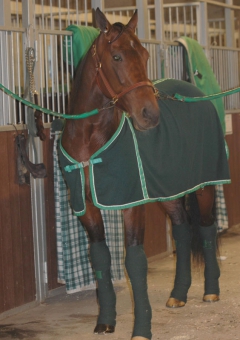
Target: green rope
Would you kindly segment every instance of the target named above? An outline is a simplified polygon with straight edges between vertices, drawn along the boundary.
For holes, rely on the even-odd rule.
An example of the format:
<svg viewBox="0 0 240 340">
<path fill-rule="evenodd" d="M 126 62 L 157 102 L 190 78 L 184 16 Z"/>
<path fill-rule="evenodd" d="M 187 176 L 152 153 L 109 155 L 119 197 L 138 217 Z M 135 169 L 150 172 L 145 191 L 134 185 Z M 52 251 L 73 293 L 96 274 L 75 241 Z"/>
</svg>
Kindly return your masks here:
<svg viewBox="0 0 240 340">
<path fill-rule="evenodd" d="M 231 90 L 225 91 L 218 93 L 201 97 L 186 97 L 176 93 L 173 98 L 173 99 L 177 99 L 177 100 L 185 102 L 194 102 L 201 101 L 212 100 L 236 93 L 240 91 L 240 87 L 238 87 L 236 88 Z"/>
<path fill-rule="evenodd" d="M 74 120 L 86 118 L 99 113 L 99 110 L 97 109 L 92 110 L 92 111 L 80 114 L 74 115 L 63 114 L 44 108 L 41 107 L 18 96 L 1 84 L 0 85 L 0 90 L 1 88 L 4 92 L 20 102 L 32 108 L 40 111 L 47 114 L 61 118 L 70 119 L 76 119 Z"/>
<path fill-rule="evenodd" d="M 85 113 L 74 115 L 62 114 L 39 106 L 22 98 L 15 94 L 0 83 L 0 87 L 4 92 L 20 102 L 32 108 L 40 111 L 46 114 L 59 117 L 59 118 L 72 119 L 76 119 L 74 120 L 81 119 L 85 118 L 98 114 L 100 110 L 96 109 Z M 172 97 L 170 98 L 173 99 L 178 100 L 184 102 L 196 102 L 201 101 L 212 100 L 223 97 L 224 96 L 231 95 L 235 93 L 240 92 L 240 87 L 237 87 L 237 88 L 230 90 L 206 96 L 200 97 L 189 97 L 183 96 L 177 93 Z"/>
</svg>

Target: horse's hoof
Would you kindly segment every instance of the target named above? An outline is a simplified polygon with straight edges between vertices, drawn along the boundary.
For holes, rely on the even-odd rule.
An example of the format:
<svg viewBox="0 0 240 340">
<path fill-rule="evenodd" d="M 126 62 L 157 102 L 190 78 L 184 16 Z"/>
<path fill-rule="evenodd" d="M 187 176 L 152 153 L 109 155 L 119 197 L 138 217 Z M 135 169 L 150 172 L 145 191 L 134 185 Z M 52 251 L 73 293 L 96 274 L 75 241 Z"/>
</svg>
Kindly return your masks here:
<svg viewBox="0 0 240 340">
<path fill-rule="evenodd" d="M 185 302 L 182 301 L 174 298 L 172 297 L 170 297 L 167 302 L 166 305 L 166 307 L 171 308 L 178 308 L 183 307 L 185 306 Z"/>
<path fill-rule="evenodd" d="M 204 295 L 203 297 L 203 301 L 206 302 L 216 302 L 220 300 L 219 295 L 215 294 L 207 294 L 209 295 Z"/>
<path fill-rule="evenodd" d="M 144 337 L 138 336 L 136 336 L 131 339 L 133 340 L 149 340 L 149 339 Z"/>
<path fill-rule="evenodd" d="M 115 331 L 115 327 L 111 325 L 105 324 L 97 324 L 94 330 L 94 333 L 97 334 L 102 334 L 113 333 Z"/>
</svg>

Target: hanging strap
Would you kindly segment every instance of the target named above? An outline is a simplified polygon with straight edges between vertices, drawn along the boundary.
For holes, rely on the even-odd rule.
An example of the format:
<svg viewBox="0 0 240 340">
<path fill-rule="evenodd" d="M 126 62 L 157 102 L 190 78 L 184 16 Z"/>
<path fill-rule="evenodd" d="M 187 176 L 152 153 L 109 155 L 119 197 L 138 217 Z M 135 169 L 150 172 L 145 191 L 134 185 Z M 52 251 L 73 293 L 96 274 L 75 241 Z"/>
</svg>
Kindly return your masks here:
<svg viewBox="0 0 240 340">
<path fill-rule="evenodd" d="M 32 47 L 28 47 L 25 51 L 26 71 L 26 79 L 25 83 L 26 85 L 24 93 L 24 98 L 29 101 L 34 102 L 35 87 L 35 83 L 33 74 L 35 63 L 35 52 L 33 48 Z M 34 137 L 38 136 L 37 135 L 37 132 L 33 108 L 28 106 L 27 109 L 27 123 L 29 134 Z"/>
</svg>

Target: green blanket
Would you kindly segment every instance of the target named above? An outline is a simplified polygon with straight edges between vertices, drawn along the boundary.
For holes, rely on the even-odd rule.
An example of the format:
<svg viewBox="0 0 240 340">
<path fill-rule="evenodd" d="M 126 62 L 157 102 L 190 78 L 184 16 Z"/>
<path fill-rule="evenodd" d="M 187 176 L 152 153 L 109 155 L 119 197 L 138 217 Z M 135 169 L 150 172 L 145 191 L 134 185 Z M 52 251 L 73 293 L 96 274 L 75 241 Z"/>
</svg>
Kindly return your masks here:
<svg viewBox="0 0 240 340">
<path fill-rule="evenodd" d="M 73 61 L 74 69 L 76 69 L 78 65 L 84 57 L 88 51 L 92 44 L 99 34 L 99 30 L 93 27 L 87 26 L 83 26 L 71 25 L 66 28 L 66 30 L 72 32 L 72 36 L 67 36 L 63 43 L 63 57 L 64 61 L 71 65 L 73 57 Z"/>
<path fill-rule="evenodd" d="M 221 89 L 217 81 L 213 71 L 210 65 L 201 45 L 195 40 L 188 37 L 180 37 L 177 41 L 183 45 L 185 54 L 184 53 L 186 64 L 186 71 L 191 83 L 197 86 L 201 91 L 207 95 L 213 94 L 221 92 Z M 224 134 L 225 134 L 225 114 L 223 100 L 221 97 L 212 101 L 218 113 Z"/>
<path fill-rule="evenodd" d="M 159 99 L 159 105 L 161 113 L 160 124 L 153 129 L 143 132 L 136 131 L 133 127 L 130 119 L 123 115 L 119 128 L 109 142 L 99 150 L 91 157 L 89 166 L 93 204 L 102 209 L 123 209 L 148 202 L 173 200 L 204 186 L 230 183 L 230 177 L 223 133 L 216 109 L 210 101 L 194 103 L 188 103 L 167 99 Z M 59 154 L 61 166 L 68 185 L 70 189 L 70 201 L 75 214 L 79 216 L 85 214 L 84 174 L 82 165 L 67 155 L 60 143 Z M 200 96 L 204 95 L 197 87 L 187 82 L 170 79 L 163 79 L 154 83 L 162 96 L 178 93 L 187 96 Z"/>
</svg>

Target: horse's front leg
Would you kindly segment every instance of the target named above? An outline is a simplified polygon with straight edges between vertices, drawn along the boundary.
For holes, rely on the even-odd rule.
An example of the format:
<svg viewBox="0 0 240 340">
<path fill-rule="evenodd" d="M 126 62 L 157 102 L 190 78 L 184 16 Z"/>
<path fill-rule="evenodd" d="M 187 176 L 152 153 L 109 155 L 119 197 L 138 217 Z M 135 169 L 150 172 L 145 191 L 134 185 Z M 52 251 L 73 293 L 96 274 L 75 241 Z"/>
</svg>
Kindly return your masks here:
<svg viewBox="0 0 240 340">
<path fill-rule="evenodd" d="M 176 270 L 174 283 L 174 287 L 166 304 L 167 307 L 174 308 L 183 307 L 187 300 L 187 294 L 191 284 L 191 233 L 190 226 L 188 222 L 187 217 L 183 203 L 183 199 L 179 199 L 161 203 L 164 209 L 169 216 L 171 220 L 172 224 L 172 234 L 175 242 L 176 250 Z"/>
<path fill-rule="evenodd" d="M 131 283 L 134 301 L 134 325 L 132 337 L 132 340 L 151 339 L 151 318 L 152 314 L 147 291 L 147 272 L 148 268 L 147 259 L 144 250 L 143 244 L 144 238 L 145 216 L 145 206 L 139 206 L 124 211 L 124 222 L 126 233 L 126 252 L 125 265 Z"/>
<path fill-rule="evenodd" d="M 87 201 L 86 204 L 86 214 L 80 218 L 81 223 L 83 224 L 88 234 L 90 241 L 90 256 L 92 267 L 94 271 L 97 284 L 98 297 L 99 309 L 99 313 L 96 326 L 93 333 L 100 334 L 110 333 L 114 332 L 116 323 L 116 297 L 111 278 L 111 256 L 105 240 L 105 235 L 103 222 L 100 210 L 93 205 L 92 203 Z"/>
<path fill-rule="evenodd" d="M 204 302 L 215 302 L 219 300 L 219 292 L 220 294 L 219 284 L 220 270 L 218 264 L 216 250 L 217 226 L 215 220 L 212 213 L 214 202 L 215 190 L 214 186 L 207 186 L 202 190 L 196 192 L 200 213 L 200 218 L 201 216 L 199 231 L 202 244 L 204 258 L 205 268 L 204 272 L 205 280 L 205 287 L 203 299 Z"/>
</svg>

